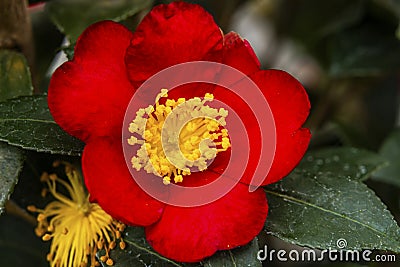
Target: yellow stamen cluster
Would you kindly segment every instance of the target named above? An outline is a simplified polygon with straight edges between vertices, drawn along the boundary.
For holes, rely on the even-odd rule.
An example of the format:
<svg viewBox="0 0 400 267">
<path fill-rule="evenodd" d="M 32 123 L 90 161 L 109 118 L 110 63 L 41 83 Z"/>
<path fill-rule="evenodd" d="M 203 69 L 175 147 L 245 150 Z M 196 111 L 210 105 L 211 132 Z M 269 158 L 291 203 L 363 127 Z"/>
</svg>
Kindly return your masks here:
<svg viewBox="0 0 400 267">
<path fill-rule="evenodd" d="M 155 107 L 149 106 L 138 110 L 134 119 L 130 124 L 129 131 L 133 134 L 128 140 L 129 145 L 140 145 L 136 155 L 131 159 L 132 167 L 138 171 L 143 168 L 147 173 L 152 173 L 163 178 L 163 184 L 170 184 L 172 178 L 175 183 L 183 182 L 183 176 L 191 174 L 191 171 L 202 171 L 207 169 L 208 165 L 215 157 L 218 152 L 225 151 L 231 146 L 227 130 L 221 128 L 226 125 L 225 119 L 229 113 L 224 108 L 216 109 L 206 105 L 206 102 L 211 102 L 214 98 L 212 94 L 207 93 L 203 99 L 196 97 L 190 99 L 180 98 L 177 100 L 167 99 L 167 89 L 162 89 L 160 94 L 157 95 Z M 159 103 L 161 99 L 164 100 L 164 104 Z"/>
<path fill-rule="evenodd" d="M 86 267 L 90 262 L 90 266 L 100 266 L 100 264 L 96 259 L 96 253 L 100 250 L 104 249 L 107 254 L 99 259 L 110 266 L 114 264 L 109 255 L 110 250 L 116 247 L 118 241 L 121 249 L 124 249 L 126 245 L 121 236 L 121 232 L 125 230 L 125 225 L 115 220 L 101 208 L 98 204 L 89 202 L 89 198 L 83 186 L 81 177 L 71 164 L 63 162 L 68 182 L 60 178 L 55 174 L 50 174 L 44 173 L 41 177 L 41 181 L 47 184 L 49 192 L 53 195 L 56 200 L 50 203 L 43 209 L 39 209 L 33 206 L 27 206 L 29 211 L 39 213 L 37 217 L 38 224 L 34 232 L 45 241 L 52 240 L 50 251 L 47 257 L 51 267 Z M 61 185 L 67 190 L 69 197 L 57 192 L 57 185 Z M 54 167 L 60 165 L 60 162 L 55 162 Z"/>
</svg>

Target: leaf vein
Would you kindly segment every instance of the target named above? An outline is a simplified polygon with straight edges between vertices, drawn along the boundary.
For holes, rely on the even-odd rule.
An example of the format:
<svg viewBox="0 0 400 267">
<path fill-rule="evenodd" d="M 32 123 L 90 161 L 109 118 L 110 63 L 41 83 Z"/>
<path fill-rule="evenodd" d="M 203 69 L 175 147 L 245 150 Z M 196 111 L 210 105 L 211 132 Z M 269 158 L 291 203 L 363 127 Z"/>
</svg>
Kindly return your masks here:
<svg viewBox="0 0 400 267">
<path fill-rule="evenodd" d="M 279 193 L 280 192 L 273 191 L 266 189 L 264 189 L 265 192 L 285 199 L 289 200 L 315 208 L 334 215 L 348 220 L 352 222 L 360 225 L 372 231 L 382 235 L 396 242 L 399 242 L 390 236 L 389 236 L 384 232 L 382 232 L 366 224 L 343 215 L 334 211 L 326 209 L 322 207 L 291 196 Z"/>
<path fill-rule="evenodd" d="M 145 251 L 147 253 L 157 257 L 174 265 L 175 266 L 182 267 L 182 266 L 173 261 L 170 260 L 162 256 L 157 253 L 150 250 L 136 243 L 129 240 L 126 240 L 124 241 L 132 245 L 138 249 L 141 250 Z"/>
</svg>

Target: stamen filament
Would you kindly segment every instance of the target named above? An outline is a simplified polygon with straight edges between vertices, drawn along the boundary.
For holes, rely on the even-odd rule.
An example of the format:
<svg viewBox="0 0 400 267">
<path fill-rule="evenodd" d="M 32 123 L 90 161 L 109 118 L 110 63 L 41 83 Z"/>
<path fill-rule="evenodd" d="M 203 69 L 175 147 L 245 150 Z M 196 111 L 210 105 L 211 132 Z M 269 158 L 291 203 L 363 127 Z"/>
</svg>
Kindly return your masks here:
<svg viewBox="0 0 400 267">
<path fill-rule="evenodd" d="M 156 98 L 155 106 L 150 106 L 140 109 L 136 112 L 136 116 L 129 126 L 129 131 L 133 134 L 128 140 L 129 145 L 141 145 L 135 156 L 131 158 L 132 167 L 138 171 L 143 169 L 147 172 L 162 177 L 162 182 L 167 185 L 172 182 L 179 183 L 183 181 L 183 176 L 190 175 L 192 171 L 204 171 L 217 153 L 225 151 L 230 147 L 230 143 L 227 130 L 223 128 L 226 124 L 225 119 L 228 113 L 224 108 L 217 109 L 206 106 L 206 102 L 213 101 L 214 95 L 207 93 L 202 101 L 198 96 L 188 100 L 180 97 L 178 100 L 166 99 L 163 105 L 159 103 L 160 100 L 167 97 L 167 89 L 162 89 Z"/>
<path fill-rule="evenodd" d="M 40 213 L 37 218 L 38 225 L 34 232 L 45 241 L 53 240 L 47 258 L 51 267 L 73 267 L 77 266 L 84 267 L 90 263 L 90 266 L 100 266 L 96 259 L 97 250 L 104 249 L 108 258 L 105 261 L 107 265 L 113 264 L 113 260 L 109 256 L 109 251 L 116 247 L 116 241 L 120 240 L 120 249 L 126 246 L 121 237 L 121 231 L 126 227 L 121 223 L 116 221 L 109 215 L 97 204 L 89 202 L 89 197 L 84 189 L 80 175 L 69 163 L 63 162 L 56 162 L 55 166 L 62 164 L 65 166 L 65 170 L 68 182 L 58 177 L 54 174 L 50 175 L 44 174 L 40 179 L 47 184 L 50 192 L 56 200 L 50 203 L 43 209 L 39 209 L 33 206 L 28 206 L 28 211 Z M 61 184 L 69 192 L 69 197 L 63 195 L 57 191 L 57 184 Z"/>
</svg>

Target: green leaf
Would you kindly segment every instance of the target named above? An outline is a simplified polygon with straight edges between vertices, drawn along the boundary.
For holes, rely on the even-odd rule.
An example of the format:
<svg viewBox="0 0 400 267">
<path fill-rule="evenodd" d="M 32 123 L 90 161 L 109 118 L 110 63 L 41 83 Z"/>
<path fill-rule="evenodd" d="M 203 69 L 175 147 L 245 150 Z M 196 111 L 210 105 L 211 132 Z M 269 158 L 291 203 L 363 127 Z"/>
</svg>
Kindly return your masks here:
<svg viewBox="0 0 400 267">
<path fill-rule="evenodd" d="M 383 144 L 379 152 L 381 156 L 385 158 L 389 162 L 389 166 L 380 170 L 376 173 L 375 173 L 373 177 L 375 180 L 384 182 L 395 185 L 400 187 L 400 130 L 398 129 L 391 134 Z"/>
<path fill-rule="evenodd" d="M 10 195 L 14 188 L 18 180 L 19 174 L 22 169 L 24 161 L 24 156 L 23 152 L 19 149 L 0 142 L 0 185 L 1 183 L 0 192 L 0 214 L 3 212 L 5 203 L 9 199 Z"/>
<path fill-rule="evenodd" d="M 352 28 L 337 34 L 332 40 L 330 44 L 330 62 L 329 72 L 331 76 L 338 77 L 347 77 L 352 76 L 361 77 L 373 75 L 380 75 L 386 73 L 396 73 L 400 68 L 400 61 L 396 59 L 400 58 L 400 41 L 394 35 L 395 29 L 386 25 L 375 22 L 376 23 L 365 23 L 358 27 Z"/>
<path fill-rule="evenodd" d="M 128 227 L 125 231 L 124 241 L 126 242 L 127 246 L 125 250 L 117 249 L 111 251 L 110 257 L 113 259 L 115 267 L 137 266 L 153 266 L 157 267 L 168 266 L 195 267 L 193 266 L 218 267 L 224 266 L 225 267 L 256 266 L 262 266 L 260 262 L 257 259 L 257 253 L 259 249 L 257 241 L 257 238 L 245 246 L 226 251 L 221 251 L 209 258 L 198 264 L 185 264 L 176 262 L 166 258 L 155 252 L 147 242 L 145 236 L 143 227 Z M 104 251 L 100 251 L 97 256 L 100 257 L 106 253 Z M 102 266 L 107 267 L 106 263 L 101 262 Z"/>
<path fill-rule="evenodd" d="M 48 248 L 48 244 L 41 241 L 34 233 L 34 226 L 16 217 L 8 215 L 0 216 L 0 250 L 1 266 L 13 266 L 36 267 L 43 267 L 50 266 L 46 260 L 46 252 Z"/>
<path fill-rule="evenodd" d="M 382 157 L 374 153 L 364 150 L 348 147 L 341 147 L 337 148 L 327 148 L 307 153 L 300 165 L 296 168 L 308 173 L 315 174 L 315 175 L 328 173 L 329 174 L 333 173 L 339 177 L 360 180 L 364 180 L 370 177 L 371 174 L 387 165 L 387 161 Z"/>
<path fill-rule="evenodd" d="M 364 1 L 330 0 L 321 1 L 317 0 L 301 0 L 297 1 L 285 0 L 280 4 L 281 9 L 277 15 L 276 18 L 281 25 L 282 30 L 287 32 L 292 36 L 310 48 L 310 52 L 316 52 L 311 50 L 318 48 L 318 44 L 322 39 L 331 34 L 342 31 L 344 29 L 360 21 L 364 12 Z M 291 9 L 291 13 L 287 11 Z"/>
<path fill-rule="evenodd" d="M 146 240 L 144 230 L 142 227 L 128 227 L 125 231 L 125 235 L 124 240 L 127 245 L 126 249 L 122 250 L 118 248 L 111 251 L 110 256 L 114 262 L 114 267 L 141 266 L 150 266 L 161 267 L 165 266 L 196 267 L 200 266 L 211 267 L 223 267 L 262 266 L 260 262 L 257 259 L 257 253 L 259 249 L 257 241 L 257 238 L 245 246 L 233 249 L 233 250 L 216 252 L 216 254 L 200 263 L 194 264 L 186 264 L 173 261 L 162 256 L 153 250 Z M 105 251 L 100 251 L 97 256 L 100 258 L 103 255 L 105 255 Z M 101 262 L 102 266 L 107 267 L 106 263 Z"/>
<path fill-rule="evenodd" d="M 262 266 L 261 262 L 257 258 L 257 254 L 259 250 L 258 241 L 256 237 L 248 245 L 230 250 L 217 252 L 216 254 L 202 262 L 204 267 L 240 267 L 245 266 L 260 267 Z"/>
<path fill-rule="evenodd" d="M 46 152 L 69 155 L 80 155 L 83 149 L 84 144 L 79 140 L 69 135 L 60 128 L 54 121 L 48 109 L 46 96 L 26 96 L 0 103 L 0 140 L 26 149 L 34 150 L 40 152 Z"/>
<path fill-rule="evenodd" d="M 279 182 L 270 186 L 265 189 L 268 198 L 270 211 L 266 224 L 266 228 L 269 233 L 286 241 L 299 245 L 322 249 L 337 248 L 336 242 L 340 239 L 345 239 L 347 243 L 346 249 L 379 249 L 400 252 L 400 229 L 390 213 L 375 193 L 359 180 L 356 173 L 352 174 L 338 167 L 335 171 L 323 168 L 309 169 L 311 165 L 303 161 L 289 176 Z M 367 169 L 367 173 L 363 173 L 363 177 L 368 177 L 376 168 Z M 316 156 L 312 153 L 304 159 L 307 161 L 307 157 Z M 364 164 L 369 164 L 368 157 Z M 351 159 L 348 164 L 354 164 Z"/>
<path fill-rule="evenodd" d="M 0 50 L 0 101 L 4 101 L 22 95 L 32 95 L 33 90 L 30 73 L 25 57 L 19 53 L 7 50 Z M 24 157 L 23 152 L 19 149 L 0 142 L 0 184 L 2 185 L 0 188 L 0 214 L 3 212 L 5 203 L 9 198 L 15 186 L 18 181 L 18 177 L 24 162 Z"/>
<path fill-rule="evenodd" d="M 83 31 L 90 25 L 98 21 L 105 20 L 109 20 L 120 21 L 139 12 L 148 7 L 150 7 L 153 1 L 145 0 L 112 0 L 114 1 L 102 0 L 95 1 L 87 0 L 55 0 L 46 3 L 46 8 L 49 13 L 51 18 L 58 28 L 62 32 L 68 37 L 71 42 L 74 42 Z"/>
<path fill-rule="evenodd" d="M 25 57 L 19 53 L 7 50 L 0 50 L 0 101 L 2 101 L 19 96 L 26 95 L 31 95 L 33 90 L 30 73 Z"/>
<path fill-rule="evenodd" d="M 129 227 L 125 229 L 125 234 L 124 241 L 126 242 L 127 246 L 125 250 L 116 249 L 111 252 L 110 256 L 113 260 L 115 264 L 112 266 L 116 267 L 139 266 L 153 266 L 157 267 L 168 266 L 184 266 L 181 264 L 177 263 L 162 256 L 153 250 L 147 242 L 145 238 L 144 229 L 141 227 Z M 105 254 L 104 250 L 98 253 L 98 257 L 99 257 Z M 102 266 L 107 267 L 106 263 L 101 262 Z"/>
</svg>

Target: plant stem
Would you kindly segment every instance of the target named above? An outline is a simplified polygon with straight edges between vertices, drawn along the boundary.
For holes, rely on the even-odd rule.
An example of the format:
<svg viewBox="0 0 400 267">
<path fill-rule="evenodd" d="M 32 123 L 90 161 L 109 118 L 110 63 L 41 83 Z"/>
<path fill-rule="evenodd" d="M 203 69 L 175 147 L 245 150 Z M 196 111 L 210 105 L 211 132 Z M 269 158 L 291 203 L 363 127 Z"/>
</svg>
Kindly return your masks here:
<svg viewBox="0 0 400 267">
<path fill-rule="evenodd" d="M 22 52 L 26 57 L 30 66 L 33 67 L 34 55 L 34 51 L 32 29 L 29 15 L 27 9 L 27 1 L 23 0 L 0 0 L 0 49 L 7 49 L 16 50 Z"/>
<path fill-rule="evenodd" d="M 31 224 L 35 226 L 36 226 L 37 223 L 36 218 L 26 212 L 26 210 L 17 205 L 14 201 L 10 200 L 8 200 L 5 205 L 5 207 L 7 214 L 16 216 L 17 217 L 21 218 Z"/>
</svg>

